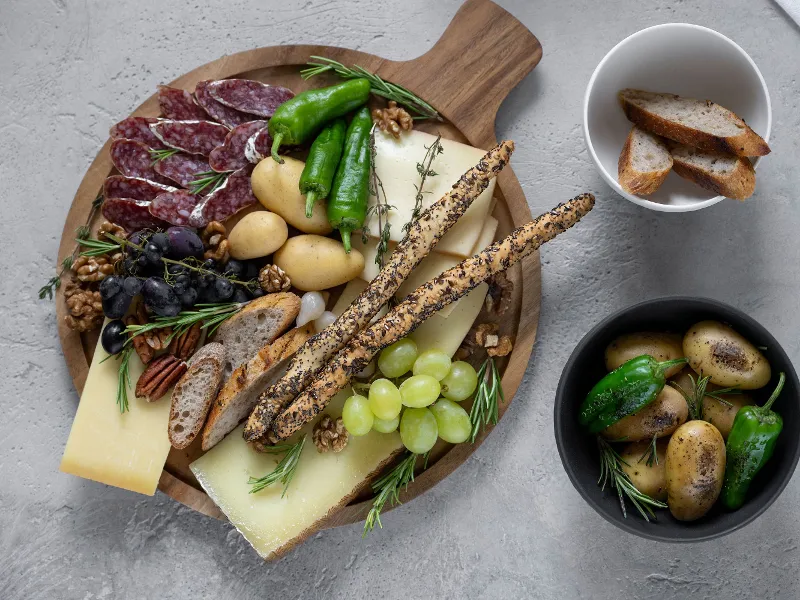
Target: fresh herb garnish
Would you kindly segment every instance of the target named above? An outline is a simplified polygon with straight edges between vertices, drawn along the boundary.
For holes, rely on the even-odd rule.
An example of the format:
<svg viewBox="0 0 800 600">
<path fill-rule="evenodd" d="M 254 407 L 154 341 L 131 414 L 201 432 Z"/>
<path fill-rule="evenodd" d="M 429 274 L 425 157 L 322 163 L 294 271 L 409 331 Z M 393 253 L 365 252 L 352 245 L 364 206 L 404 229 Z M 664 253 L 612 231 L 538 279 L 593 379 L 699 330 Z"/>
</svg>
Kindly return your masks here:
<svg viewBox="0 0 800 600">
<path fill-rule="evenodd" d="M 283 490 L 281 496 L 283 498 L 296 471 L 303 448 L 307 436 L 304 435 L 298 442 L 292 445 L 288 444 L 281 444 L 265 448 L 265 452 L 277 454 L 286 453 L 272 472 L 263 477 L 259 478 L 249 477 L 248 484 L 252 486 L 250 493 L 256 493 L 278 481 L 283 482 Z"/>
<path fill-rule="evenodd" d="M 384 80 L 377 75 L 357 65 L 349 68 L 337 61 L 328 58 L 317 56 L 311 56 L 306 69 L 301 70 L 301 76 L 305 80 L 326 72 L 332 71 L 343 79 L 356 79 L 365 78 L 369 80 L 371 87 L 371 93 L 395 101 L 399 104 L 404 106 L 416 114 L 418 118 L 442 120 L 437 111 L 429 104 L 402 86 Z"/>
<path fill-rule="evenodd" d="M 152 321 L 142 325 L 127 325 L 124 332 L 132 335 L 125 341 L 126 345 L 132 344 L 132 337 L 154 330 L 168 327 L 172 327 L 172 334 L 167 338 L 166 343 L 170 342 L 173 338 L 180 335 L 197 323 L 202 323 L 202 329 L 208 329 L 208 335 L 212 334 L 223 322 L 241 310 L 247 303 L 229 302 L 231 303 L 203 303 L 195 305 L 195 310 L 182 311 L 174 316 L 158 316 Z"/>
<path fill-rule="evenodd" d="M 422 161 L 416 164 L 417 171 L 421 178 L 419 185 L 415 184 L 416 193 L 415 198 L 415 205 L 410 219 L 402 228 L 407 235 L 412 225 L 419 217 L 422 211 L 423 189 L 427 178 L 439 175 L 431 167 L 435 158 L 444 151 L 441 141 L 441 134 L 439 134 L 430 146 L 425 146 L 426 153 Z"/>
<path fill-rule="evenodd" d="M 392 506 L 400 503 L 399 496 L 401 488 L 406 488 L 414 479 L 414 470 L 416 461 L 419 455 L 407 452 L 405 457 L 390 471 L 373 483 L 372 488 L 376 496 L 366 519 L 362 536 L 365 537 L 373 530 L 376 525 L 382 528 L 380 514 L 387 502 Z"/>
<path fill-rule="evenodd" d="M 741 390 L 731 387 L 714 390 L 708 390 L 707 387 L 711 380 L 711 376 L 701 376 L 696 380 L 690 373 L 688 376 L 691 382 L 692 388 L 690 392 L 688 392 L 675 382 L 671 382 L 672 387 L 681 393 L 684 397 L 688 405 L 690 420 L 703 419 L 704 409 L 704 398 L 708 396 L 720 402 L 726 406 L 731 407 L 732 403 L 720 396 L 723 394 L 740 394 Z"/>
<path fill-rule="evenodd" d="M 489 357 L 483 363 L 478 372 L 478 387 L 470 413 L 470 420 L 472 427 L 469 442 L 474 443 L 483 428 L 490 423 L 496 425 L 499 418 L 499 402 L 506 403 L 502 387 L 502 381 L 493 358 Z"/>
<path fill-rule="evenodd" d="M 231 173 L 225 172 L 205 171 L 196 174 L 196 178 L 192 181 L 188 183 L 187 187 L 192 194 L 198 194 L 210 187 L 208 192 L 211 193 L 223 184 Z"/>
<path fill-rule="evenodd" d="M 122 415 L 129 410 L 129 406 L 127 390 L 131 385 L 129 370 L 129 363 L 131 355 L 134 349 L 132 346 L 126 346 L 118 353 L 113 355 L 109 355 L 104 358 L 101 363 L 112 358 L 119 361 L 118 372 L 118 385 L 117 389 L 116 402 Z"/>
<path fill-rule="evenodd" d="M 597 441 L 601 461 L 600 476 L 597 482 L 603 492 L 607 485 L 616 490 L 624 518 L 627 518 L 626 498 L 634 505 L 645 520 L 649 522 L 651 518 L 655 520 L 654 508 L 667 508 L 667 504 L 652 498 L 636 489 L 629 477 L 622 468 L 622 465 L 628 465 L 614 448 L 604 439 L 598 436 Z"/>
<path fill-rule="evenodd" d="M 658 465 L 657 446 L 657 435 L 654 435 L 649 444 L 647 449 L 639 459 L 637 462 L 640 463 L 644 460 L 648 467 L 652 467 L 653 464 Z"/>
<path fill-rule="evenodd" d="M 367 220 L 373 215 L 377 218 L 378 222 L 379 237 L 375 262 L 380 268 L 383 268 L 385 255 L 389 249 L 389 244 L 391 233 L 391 225 L 388 218 L 388 212 L 395 207 L 388 204 L 385 191 L 382 182 L 377 174 L 375 166 L 376 162 L 375 127 L 373 127 L 370 136 L 370 144 L 371 166 L 369 191 L 376 199 L 375 204 L 367 209 Z M 364 230 L 363 237 L 366 238 L 366 230 Z M 365 244 L 367 240 L 362 240 Z"/>
<path fill-rule="evenodd" d="M 150 149 L 149 152 L 151 159 L 152 159 L 151 166 L 179 152 L 179 150 L 171 148 L 165 149 Z"/>
<path fill-rule="evenodd" d="M 114 241 L 110 242 L 98 239 L 79 239 L 75 239 L 78 245 L 90 249 L 80 253 L 80 256 L 85 256 L 89 257 L 96 256 L 101 256 L 107 254 L 113 254 L 122 250 L 123 244 L 118 241 Z M 110 234 L 106 234 L 107 237 L 117 240 L 123 240 Z M 137 245 L 130 243 L 131 247 Z"/>
</svg>

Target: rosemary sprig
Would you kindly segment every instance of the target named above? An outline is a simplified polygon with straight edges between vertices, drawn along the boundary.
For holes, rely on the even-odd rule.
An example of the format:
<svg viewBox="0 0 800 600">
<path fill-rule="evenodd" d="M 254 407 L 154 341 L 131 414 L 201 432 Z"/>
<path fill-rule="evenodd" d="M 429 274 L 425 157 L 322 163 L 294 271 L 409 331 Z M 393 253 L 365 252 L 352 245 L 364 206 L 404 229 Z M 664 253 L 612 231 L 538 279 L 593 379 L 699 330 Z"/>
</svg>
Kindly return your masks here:
<svg viewBox="0 0 800 600">
<path fill-rule="evenodd" d="M 706 390 L 712 376 L 701 376 L 696 380 L 690 373 L 688 376 L 691 382 L 692 386 L 691 392 L 688 392 L 679 385 L 671 381 L 672 387 L 681 393 L 684 397 L 688 406 L 690 419 L 703 419 L 704 411 L 704 398 L 707 396 L 714 399 L 729 407 L 733 404 L 720 396 L 723 394 L 738 394 L 742 391 L 734 387 L 725 388 L 714 390 Z"/>
<path fill-rule="evenodd" d="M 281 496 L 283 498 L 296 471 L 299 461 L 307 436 L 305 434 L 295 445 L 283 444 L 273 446 L 266 451 L 270 453 L 286 453 L 272 472 L 263 477 L 259 478 L 249 477 L 248 484 L 252 486 L 250 493 L 256 493 L 278 481 L 283 482 L 283 490 Z"/>
<path fill-rule="evenodd" d="M 654 435 L 647 449 L 639 459 L 637 463 L 644 461 L 648 467 L 652 467 L 653 464 L 658 465 L 657 446 L 657 435 Z"/>
<path fill-rule="evenodd" d="M 376 496 L 365 522 L 362 537 L 366 537 L 376 525 L 382 528 L 380 514 L 387 502 L 392 506 L 400 503 L 399 494 L 402 488 L 406 488 L 414 479 L 414 470 L 416 461 L 419 455 L 407 452 L 405 457 L 390 471 L 373 483 L 372 488 Z"/>
<path fill-rule="evenodd" d="M 376 129 L 374 125 L 370 135 L 370 155 L 371 159 L 370 180 L 370 194 L 375 196 L 376 200 L 374 205 L 369 208 L 367 212 L 367 219 L 374 215 L 378 220 L 378 225 L 379 237 L 375 262 L 380 268 L 383 268 L 385 256 L 389 249 L 389 244 L 391 233 L 391 225 L 388 218 L 388 212 L 395 207 L 388 204 L 385 191 L 382 182 L 377 174 L 375 166 L 377 153 L 375 142 L 375 133 Z M 381 202 L 381 194 L 383 198 Z"/>
<path fill-rule="evenodd" d="M 622 468 L 622 464 L 627 465 L 616 450 L 604 439 L 598 436 L 597 441 L 601 461 L 600 476 L 597 482 L 603 492 L 608 485 L 617 492 L 623 516 L 627 519 L 626 498 L 634 505 L 645 520 L 649 522 L 651 518 L 656 519 L 653 508 L 667 508 L 666 504 L 654 499 L 635 488 L 627 474 Z"/>
<path fill-rule="evenodd" d="M 117 354 L 107 356 L 100 362 L 104 362 L 112 358 L 120 361 L 118 369 L 118 385 L 117 389 L 116 402 L 122 415 L 129 409 L 127 390 L 131 383 L 129 371 L 129 361 L 134 348 L 131 346 L 126 346 Z"/>
<path fill-rule="evenodd" d="M 414 184 L 416 189 L 415 202 L 411 217 L 407 223 L 403 225 L 403 231 L 407 235 L 413 223 L 419 218 L 422 210 L 423 190 L 427 178 L 439 175 L 431 167 L 435 158 L 444 151 L 441 141 L 441 135 L 440 133 L 430 146 L 425 146 L 426 153 L 422 161 L 416 164 L 417 171 L 421 178 L 419 185 Z"/>
<path fill-rule="evenodd" d="M 308 62 L 308 68 L 301 70 L 301 76 L 305 80 L 329 71 L 335 72 L 342 79 L 355 79 L 364 78 L 368 79 L 371 85 L 371 93 L 389 100 L 393 100 L 409 109 L 419 117 L 435 119 L 441 121 L 441 116 L 432 106 L 402 86 L 384 80 L 377 75 L 357 65 L 349 68 L 337 61 L 328 58 L 317 56 L 311 56 Z"/>
<path fill-rule="evenodd" d="M 195 179 L 189 183 L 187 187 L 192 194 L 198 194 L 210 187 L 209 193 L 213 192 L 225 182 L 230 174 L 227 172 L 220 173 L 212 171 L 203 172 L 197 173 Z"/>
<path fill-rule="evenodd" d="M 489 357 L 483 363 L 478 372 L 478 387 L 470 414 L 470 420 L 472 427 L 469 441 L 473 444 L 484 427 L 490 423 L 495 425 L 499 417 L 499 401 L 505 403 L 501 379 L 493 358 Z"/>
<path fill-rule="evenodd" d="M 158 316 L 152 321 L 142 325 L 127 325 L 125 333 L 133 334 L 126 341 L 126 346 L 131 345 L 133 337 L 150 331 L 167 327 L 172 327 L 172 334 L 167 338 L 167 343 L 197 323 L 202 323 L 201 329 L 208 329 L 209 336 L 226 320 L 241 310 L 247 303 L 230 302 L 232 303 L 221 303 L 199 304 L 195 305 L 195 310 L 182 311 L 174 316 Z"/>
<path fill-rule="evenodd" d="M 80 239 L 81 238 L 75 240 L 80 247 L 90 248 L 88 250 L 80 253 L 80 256 L 85 256 L 89 257 L 94 256 L 99 256 L 107 254 L 113 254 L 120 251 L 124 247 L 122 243 L 116 241 L 112 242 L 96 239 Z M 121 240 L 121 238 L 116 238 L 116 236 L 111 236 L 107 234 L 110 237 Z M 135 246 L 135 244 L 131 244 L 130 245 Z"/>
<path fill-rule="evenodd" d="M 179 152 L 179 150 L 171 148 L 165 149 L 149 149 L 150 158 L 152 159 L 151 166 Z"/>
</svg>

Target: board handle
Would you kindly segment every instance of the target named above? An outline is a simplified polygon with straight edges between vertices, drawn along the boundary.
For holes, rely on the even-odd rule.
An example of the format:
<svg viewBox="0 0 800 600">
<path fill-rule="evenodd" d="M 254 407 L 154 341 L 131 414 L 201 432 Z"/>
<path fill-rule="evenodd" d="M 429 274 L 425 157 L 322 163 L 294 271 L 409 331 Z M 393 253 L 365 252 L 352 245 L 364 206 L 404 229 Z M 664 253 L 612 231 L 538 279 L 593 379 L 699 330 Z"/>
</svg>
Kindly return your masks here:
<svg viewBox="0 0 800 600">
<path fill-rule="evenodd" d="M 494 127 L 496 114 L 505 97 L 541 61 L 542 49 L 538 40 L 522 23 L 501 7 L 489 0 L 467 0 L 458 11 L 443 34 L 430 51 L 411 61 L 390 63 L 381 70 L 387 79 L 405 86 L 434 106 L 445 118 L 457 126 L 475 146 L 487 148 L 497 143 Z"/>
</svg>

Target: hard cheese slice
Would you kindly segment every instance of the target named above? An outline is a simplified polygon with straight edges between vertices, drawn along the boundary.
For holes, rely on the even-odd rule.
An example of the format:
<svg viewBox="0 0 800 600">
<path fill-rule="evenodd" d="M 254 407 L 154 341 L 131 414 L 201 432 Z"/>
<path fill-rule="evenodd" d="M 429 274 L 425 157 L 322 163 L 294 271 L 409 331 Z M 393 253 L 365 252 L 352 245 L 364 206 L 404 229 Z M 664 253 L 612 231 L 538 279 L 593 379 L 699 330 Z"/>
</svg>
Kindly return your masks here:
<svg viewBox="0 0 800 600">
<path fill-rule="evenodd" d="M 255 494 L 249 494 L 251 487 L 247 482 L 250 477 L 262 477 L 274 470 L 281 456 L 257 453 L 242 439 L 242 426 L 236 429 L 210 451 L 189 466 L 204 489 L 237 529 L 263 558 L 274 558 L 287 551 L 317 529 L 316 525 L 337 508 L 349 502 L 369 479 L 380 472 L 403 446 L 398 433 L 384 434 L 373 431 L 362 437 L 351 436 L 345 449 L 339 453 L 318 453 L 311 439 L 312 423 L 300 432 L 308 436 L 296 471 L 285 496 L 281 498 L 283 485 L 279 482 Z M 324 412 L 335 418 L 340 416 L 343 403 L 352 392 L 346 390 L 338 394 Z"/>
<path fill-rule="evenodd" d="M 415 204 L 416 188 L 421 178 L 416 166 L 423 160 L 427 150 L 436 139 L 433 135 L 415 130 L 404 134 L 397 140 L 389 134 L 377 131 L 375 136 L 376 146 L 375 170 L 382 183 L 387 203 L 395 207 L 388 212 L 392 241 L 399 242 L 404 235 L 402 228 L 411 219 Z M 441 139 L 443 152 L 435 158 L 431 167 L 438 175 L 426 178 L 422 203 L 424 209 L 447 193 L 466 171 L 476 165 L 484 155 L 486 151 L 446 139 Z M 495 184 L 494 178 L 486 190 L 476 199 L 465 213 L 436 246 L 438 250 L 464 257 L 469 255 L 480 235 L 491 205 Z M 378 219 L 372 216 L 366 225 L 368 233 L 372 238 L 378 238 L 380 233 Z M 373 195 L 370 199 L 370 206 L 375 205 L 376 199 Z"/>
<path fill-rule="evenodd" d="M 119 362 L 112 358 L 102 362 L 108 355 L 98 342 L 60 466 L 61 471 L 110 485 L 149 495 L 154 494 L 169 451 L 168 426 L 170 403 L 170 394 L 153 403 L 135 397 L 133 388 L 128 389 L 129 411 L 121 414 L 116 402 Z M 130 360 L 130 378 L 135 383 L 145 367 L 134 353 Z"/>
</svg>

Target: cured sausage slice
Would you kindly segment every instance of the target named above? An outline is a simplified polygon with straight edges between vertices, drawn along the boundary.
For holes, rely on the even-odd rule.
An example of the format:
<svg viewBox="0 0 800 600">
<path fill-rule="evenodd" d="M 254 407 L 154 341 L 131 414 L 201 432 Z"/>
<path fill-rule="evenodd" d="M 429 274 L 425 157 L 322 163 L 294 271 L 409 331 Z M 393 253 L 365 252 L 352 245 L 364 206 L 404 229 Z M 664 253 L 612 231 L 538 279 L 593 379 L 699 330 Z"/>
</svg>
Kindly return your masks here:
<svg viewBox="0 0 800 600">
<path fill-rule="evenodd" d="M 109 134 L 112 139 L 127 139 L 142 142 L 150 148 L 157 149 L 163 149 L 167 147 L 152 133 L 150 125 L 157 122 L 158 118 L 140 117 L 128 117 L 111 127 Z"/>
<path fill-rule="evenodd" d="M 208 160 L 204 156 L 188 154 L 179 152 L 159 160 L 153 165 L 156 172 L 176 183 L 181 187 L 188 188 L 190 183 L 196 179 L 200 173 L 204 173 L 211 170 Z"/>
<path fill-rule="evenodd" d="M 245 147 L 245 156 L 249 162 L 256 164 L 265 158 L 270 155 L 273 141 L 269 133 L 268 129 L 263 129 L 249 138 Z M 281 150 L 286 151 L 287 147 L 283 146 Z"/>
<path fill-rule="evenodd" d="M 104 198 L 125 198 L 148 201 L 152 200 L 161 193 L 176 191 L 177 188 L 170 186 L 157 183 L 143 178 L 115 175 L 107 178 L 104 183 Z"/>
<path fill-rule="evenodd" d="M 196 84 L 195 93 L 195 97 L 198 103 L 209 115 L 213 119 L 231 128 L 252 120 L 252 116 L 228 107 L 222 104 L 213 98 L 208 90 L 208 84 L 213 83 L 210 81 L 201 81 Z"/>
<path fill-rule="evenodd" d="M 268 122 L 263 120 L 257 120 L 245 123 L 234 128 L 227 134 L 223 145 L 216 148 L 209 155 L 209 163 L 212 170 L 219 172 L 235 171 L 248 165 L 248 160 L 245 155 L 245 148 L 249 139 L 260 131 L 267 127 Z"/>
<path fill-rule="evenodd" d="M 175 226 L 184 226 L 189 224 L 192 213 L 200 198 L 186 190 L 175 190 L 160 194 L 150 203 L 149 210 L 151 215 L 168 223 Z M 196 227 L 203 227 L 208 223 L 202 223 L 198 218 Z"/>
<path fill-rule="evenodd" d="M 279 86 L 272 86 L 257 81 L 244 79 L 226 79 L 208 83 L 208 91 L 215 100 L 228 107 L 243 112 L 267 118 L 271 117 L 279 105 L 294 97 L 294 93 L 289 89 Z"/>
<path fill-rule="evenodd" d="M 140 178 L 168 185 L 170 181 L 160 175 L 154 170 L 148 146 L 141 142 L 128 139 L 116 139 L 111 143 L 110 154 L 112 162 L 119 172 L 128 177 Z"/>
<path fill-rule="evenodd" d="M 122 227 L 129 232 L 147 228 L 164 228 L 167 223 L 151 215 L 149 209 L 151 202 L 126 198 L 106 198 L 103 203 L 101 210 L 105 219 Z"/>
<path fill-rule="evenodd" d="M 208 119 L 208 115 L 196 102 L 192 94 L 188 91 L 163 85 L 158 86 L 158 100 L 162 115 L 167 119 L 180 120 L 204 120 Z"/>
<path fill-rule="evenodd" d="M 191 216 L 189 224 L 194 227 L 201 227 L 212 221 L 223 221 L 243 209 L 257 202 L 251 187 L 250 178 L 253 168 L 251 164 L 232 173 L 227 178 L 225 182 L 197 204 Z"/>
<path fill-rule="evenodd" d="M 162 143 L 169 147 L 184 151 L 190 154 L 197 154 L 208 156 L 213 149 L 223 144 L 229 129 L 223 125 L 210 121 L 200 120 L 177 121 L 173 120 L 161 120 L 150 125 L 151 130 Z"/>
</svg>

